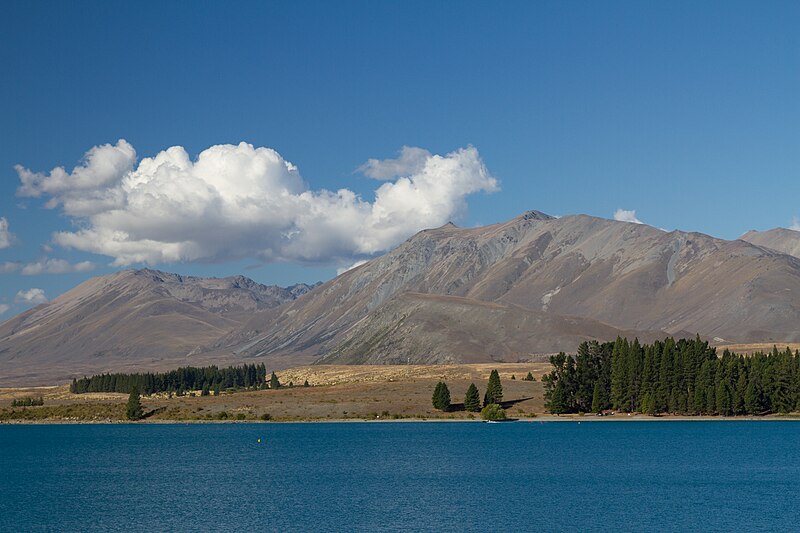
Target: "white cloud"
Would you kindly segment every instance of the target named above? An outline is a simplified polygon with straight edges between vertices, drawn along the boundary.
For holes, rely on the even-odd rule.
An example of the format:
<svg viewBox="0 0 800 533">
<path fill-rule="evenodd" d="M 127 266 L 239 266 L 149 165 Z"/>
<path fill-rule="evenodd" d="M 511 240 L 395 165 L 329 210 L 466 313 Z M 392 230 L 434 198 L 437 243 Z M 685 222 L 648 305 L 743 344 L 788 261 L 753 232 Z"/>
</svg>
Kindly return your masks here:
<svg viewBox="0 0 800 533">
<path fill-rule="evenodd" d="M 388 159 L 382 160 L 374 159 L 370 159 L 359 167 L 358 171 L 369 177 L 379 180 L 389 180 L 398 177 L 410 176 L 419 172 L 424 168 L 427 161 L 432 155 L 429 151 L 421 148 L 404 146 L 400 151 L 400 156 L 395 159 Z"/>
<path fill-rule="evenodd" d="M 48 302 L 43 289 L 37 288 L 32 288 L 26 291 L 20 290 L 16 295 L 14 302 L 29 305 L 36 305 Z"/>
<path fill-rule="evenodd" d="M 614 220 L 618 221 L 627 222 L 638 224 L 644 224 L 636 216 L 636 210 L 631 210 L 617 209 L 613 216 Z"/>
<path fill-rule="evenodd" d="M 14 236 L 9 230 L 9 225 L 7 219 L 3 217 L 0 217 L 0 249 L 2 249 L 10 247 L 14 241 Z"/>
<path fill-rule="evenodd" d="M 800 220 L 796 215 L 795 217 L 794 215 L 792 224 L 789 229 L 796 231 L 800 231 Z"/>
<path fill-rule="evenodd" d="M 16 271 L 22 268 L 22 263 L 14 261 L 7 261 L 0 264 L 0 274 L 11 273 Z"/>
<path fill-rule="evenodd" d="M 23 197 L 40 197 L 47 194 L 50 198 L 45 207 L 54 208 L 61 204 L 66 214 L 73 216 L 87 216 L 122 205 L 123 199 L 116 187 L 120 178 L 131 170 L 136 160 L 136 152 L 130 144 L 121 139 L 114 145 L 107 144 L 91 148 L 85 155 L 81 165 L 77 166 L 69 173 L 62 167 L 56 167 L 49 174 L 35 173 L 19 165 L 14 166 L 22 183 L 17 190 L 17 195 Z"/>
<path fill-rule="evenodd" d="M 77 273 L 89 272 L 95 269 L 96 265 L 92 262 L 88 261 L 84 261 L 73 264 L 61 259 L 55 259 L 45 258 L 28 264 L 17 261 L 7 261 L 0 264 L 0 274 L 12 273 L 20 271 L 24 275 L 54 274 Z"/>
<path fill-rule="evenodd" d="M 340 275 L 346 272 L 364 264 L 368 262 L 368 260 L 358 260 L 349 266 L 341 267 L 337 269 L 337 275 Z"/>
<path fill-rule="evenodd" d="M 10 306 L 5 304 L 0 304 L 0 315 L 2 315 L 7 312 L 10 308 Z"/>
<path fill-rule="evenodd" d="M 466 208 L 465 196 L 482 191 L 498 191 L 497 181 L 489 174 L 475 147 L 462 148 L 444 156 L 427 154 L 423 164 L 417 164 L 413 173 L 377 187 L 374 202 L 366 201 L 348 189 L 310 191 L 296 167 L 270 148 L 256 148 L 249 144 L 211 146 L 192 161 L 183 147 L 172 147 L 134 165 L 130 162 L 135 153 L 128 143 L 121 139 L 114 148 L 108 144 L 88 151 L 83 165 L 69 174 L 55 171 L 47 177 L 17 166 L 21 181 L 20 195 L 50 195 L 49 206 L 61 205 L 82 229 L 54 234 L 53 241 L 58 245 L 114 257 L 114 265 L 187 261 L 220 261 L 253 256 L 265 261 L 348 262 L 391 248 L 421 229 L 442 225 Z M 74 181 L 81 187 L 69 188 Z"/>
<path fill-rule="evenodd" d="M 75 273 L 79 273 L 88 272 L 94 270 L 95 264 L 89 261 L 85 261 L 73 264 L 61 259 L 54 259 L 46 258 L 35 262 L 24 265 L 21 270 L 22 275 L 56 274 Z"/>
</svg>

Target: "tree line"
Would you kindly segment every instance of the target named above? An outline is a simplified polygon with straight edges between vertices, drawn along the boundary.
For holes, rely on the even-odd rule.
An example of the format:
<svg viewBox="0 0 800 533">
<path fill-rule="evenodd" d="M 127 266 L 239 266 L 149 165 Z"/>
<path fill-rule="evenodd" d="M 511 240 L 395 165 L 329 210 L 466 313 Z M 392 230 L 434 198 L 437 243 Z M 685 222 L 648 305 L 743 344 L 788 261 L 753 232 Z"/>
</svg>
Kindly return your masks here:
<svg viewBox="0 0 800 533">
<path fill-rule="evenodd" d="M 181 395 L 186 391 L 201 390 L 201 395 L 209 395 L 213 390 L 216 395 L 222 390 L 231 389 L 257 389 L 280 388 L 281 384 L 274 372 L 268 377 L 264 363 L 219 368 L 215 366 L 201 367 L 184 367 L 161 373 L 109 373 L 74 379 L 70 387 L 70 392 L 79 394 L 90 392 L 111 392 L 128 393 L 135 389 L 146 395 L 166 392 Z"/>
<path fill-rule="evenodd" d="M 550 358 L 553 370 L 542 379 L 545 389 L 545 407 L 553 414 L 605 411 L 638 412 L 655 415 L 668 413 L 694 415 L 756 415 L 791 412 L 800 409 L 800 351 L 778 350 L 776 346 L 771 352 L 740 356 L 725 348 L 720 358 L 716 349 L 698 338 L 675 340 L 671 338 L 649 344 L 618 338 L 615 342 L 599 343 L 595 341 L 581 343 L 575 355 L 559 354 Z"/>
</svg>

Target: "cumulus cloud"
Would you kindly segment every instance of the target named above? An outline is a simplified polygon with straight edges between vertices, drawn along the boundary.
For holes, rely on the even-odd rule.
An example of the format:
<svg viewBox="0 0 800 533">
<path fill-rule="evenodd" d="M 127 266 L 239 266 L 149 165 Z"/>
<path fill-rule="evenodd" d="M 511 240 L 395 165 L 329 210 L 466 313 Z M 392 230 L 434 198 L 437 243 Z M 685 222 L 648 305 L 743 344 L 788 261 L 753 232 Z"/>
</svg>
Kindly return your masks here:
<svg viewBox="0 0 800 533">
<path fill-rule="evenodd" d="M 57 274 L 74 273 L 82 273 L 94 270 L 95 264 L 89 261 L 84 261 L 73 264 L 61 259 L 53 259 L 47 258 L 24 265 L 21 269 L 21 275 Z"/>
<path fill-rule="evenodd" d="M 636 210 L 631 210 L 617 209 L 613 216 L 614 220 L 618 221 L 627 222 L 638 224 L 644 224 L 636 216 Z"/>
<path fill-rule="evenodd" d="M 59 168 L 44 176 L 16 166 L 21 182 L 19 195 L 48 196 L 48 207 L 60 206 L 82 229 L 54 234 L 53 241 L 58 245 L 113 257 L 115 265 L 188 261 L 220 261 L 253 256 L 265 261 L 340 262 L 351 261 L 391 248 L 421 229 L 442 225 L 465 209 L 468 194 L 498 191 L 498 181 L 490 175 L 474 147 L 463 148 L 442 156 L 425 153 L 424 162 L 407 163 L 403 169 L 410 174 L 382 183 L 374 192 L 374 201 L 368 201 L 348 189 L 311 191 L 296 167 L 271 149 L 248 144 L 211 146 L 192 160 L 182 146 L 171 147 L 134 165 L 135 150 L 122 139 L 117 144 L 92 148 L 86 155 L 83 163 L 69 174 Z M 370 172 L 379 177 L 391 174 L 378 164 Z"/>
<path fill-rule="evenodd" d="M 54 208 L 61 204 L 66 214 L 73 216 L 89 216 L 99 212 L 121 206 L 124 201 L 116 187 L 120 178 L 131 170 L 136 160 L 136 153 L 133 147 L 124 140 L 119 140 L 116 145 L 107 144 L 91 148 L 85 155 L 81 164 L 68 173 L 64 167 L 56 167 L 47 174 L 33 172 L 19 165 L 14 166 L 21 183 L 17 190 L 17 196 L 39 198 L 44 195 L 50 197 L 45 207 Z"/>
<path fill-rule="evenodd" d="M 417 173 L 424 169 L 426 162 L 433 155 L 428 151 L 422 148 L 405 146 L 401 148 L 399 158 L 382 160 L 374 159 L 370 159 L 359 167 L 358 171 L 369 177 L 379 180 L 390 180 L 398 177 L 409 176 Z"/>
<path fill-rule="evenodd" d="M 20 290 L 15 297 L 15 303 L 18 303 L 28 305 L 36 305 L 48 302 L 48 300 L 45 295 L 44 290 L 39 288 L 33 288 L 26 290 Z"/>
<path fill-rule="evenodd" d="M 0 217 L 0 249 L 7 248 L 11 246 L 14 240 L 14 236 L 9 230 L 9 225 L 7 219 L 3 217 Z"/>
<path fill-rule="evenodd" d="M 793 219 L 792 224 L 789 229 L 796 231 L 800 231 L 800 219 L 796 216 L 794 216 Z"/>
<path fill-rule="evenodd" d="M 10 308 L 10 306 L 5 304 L 0 304 L 0 315 L 2 315 L 6 313 Z"/>
</svg>

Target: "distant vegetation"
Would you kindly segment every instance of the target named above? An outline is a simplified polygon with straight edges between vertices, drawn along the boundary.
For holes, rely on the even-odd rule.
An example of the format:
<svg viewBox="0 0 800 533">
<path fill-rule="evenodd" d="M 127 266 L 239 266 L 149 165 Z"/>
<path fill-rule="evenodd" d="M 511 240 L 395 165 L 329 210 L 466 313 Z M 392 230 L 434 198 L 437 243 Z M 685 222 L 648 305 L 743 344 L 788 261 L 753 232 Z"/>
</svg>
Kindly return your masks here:
<svg viewBox="0 0 800 533">
<path fill-rule="evenodd" d="M 173 393 L 180 396 L 187 391 L 201 390 L 201 395 L 208 395 L 213 391 L 216 396 L 222 390 L 237 388 L 254 389 L 280 388 L 281 384 L 273 371 L 268 381 L 265 365 L 246 364 L 241 366 L 234 366 L 220 369 L 216 366 L 202 367 L 185 367 L 163 373 L 140 373 L 132 374 L 118 373 L 97 375 L 74 380 L 70 386 L 70 392 L 79 394 L 90 392 L 108 392 L 129 393 L 135 388 L 143 394 L 148 395 L 156 393 Z"/>
<path fill-rule="evenodd" d="M 36 398 L 30 397 L 25 398 L 12 400 L 11 406 L 14 407 L 40 406 L 44 405 L 44 399 L 40 396 Z"/>
<path fill-rule="evenodd" d="M 775 347 L 771 353 L 757 353 L 750 356 L 737 355 L 727 350 L 719 358 L 715 349 L 698 338 L 676 340 L 669 338 L 649 345 L 620 338 L 610 343 L 585 342 L 580 345 L 575 356 L 562 354 L 551 357 L 552 371 L 544 377 L 546 408 L 553 414 L 606 411 L 641 412 L 654 415 L 667 413 L 695 415 L 760 415 L 772 413 L 787 413 L 800 409 L 800 351 L 793 353 L 788 348 L 781 352 Z"/>
</svg>

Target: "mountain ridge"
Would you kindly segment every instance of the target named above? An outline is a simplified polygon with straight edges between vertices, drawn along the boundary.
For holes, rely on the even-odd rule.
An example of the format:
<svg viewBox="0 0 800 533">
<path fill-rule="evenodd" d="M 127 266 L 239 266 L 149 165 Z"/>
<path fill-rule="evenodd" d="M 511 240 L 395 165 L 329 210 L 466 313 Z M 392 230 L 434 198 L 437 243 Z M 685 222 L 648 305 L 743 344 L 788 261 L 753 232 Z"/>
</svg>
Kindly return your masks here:
<svg viewBox="0 0 800 533">
<path fill-rule="evenodd" d="M 118 369 L 164 368 L 189 364 L 234 363 L 259 359 L 274 368 L 314 363 L 466 362 L 531 360 L 548 353 L 573 350 L 581 340 L 612 340 L 619 335 L 650 340 L 669 335 L 699 335 L 717 342 L 800 342 L 800 258 L 758 242 L 757 236 L 730 241 L 695 232 L 665 231 L 648 226 L 581 215 L 554 217 L 538 211 L 528 211 L 508 221 L 474 228 L 460 228 L 451 223 L 420 231 L 395 248 L 324 283 L 284 288 L 259 284 L 245 277 L 201 278 L 147 269 L 119 272 L 89 280 L 51 301 L 0 324 L 0 382 L 47 379 Z"/>
</svg>

